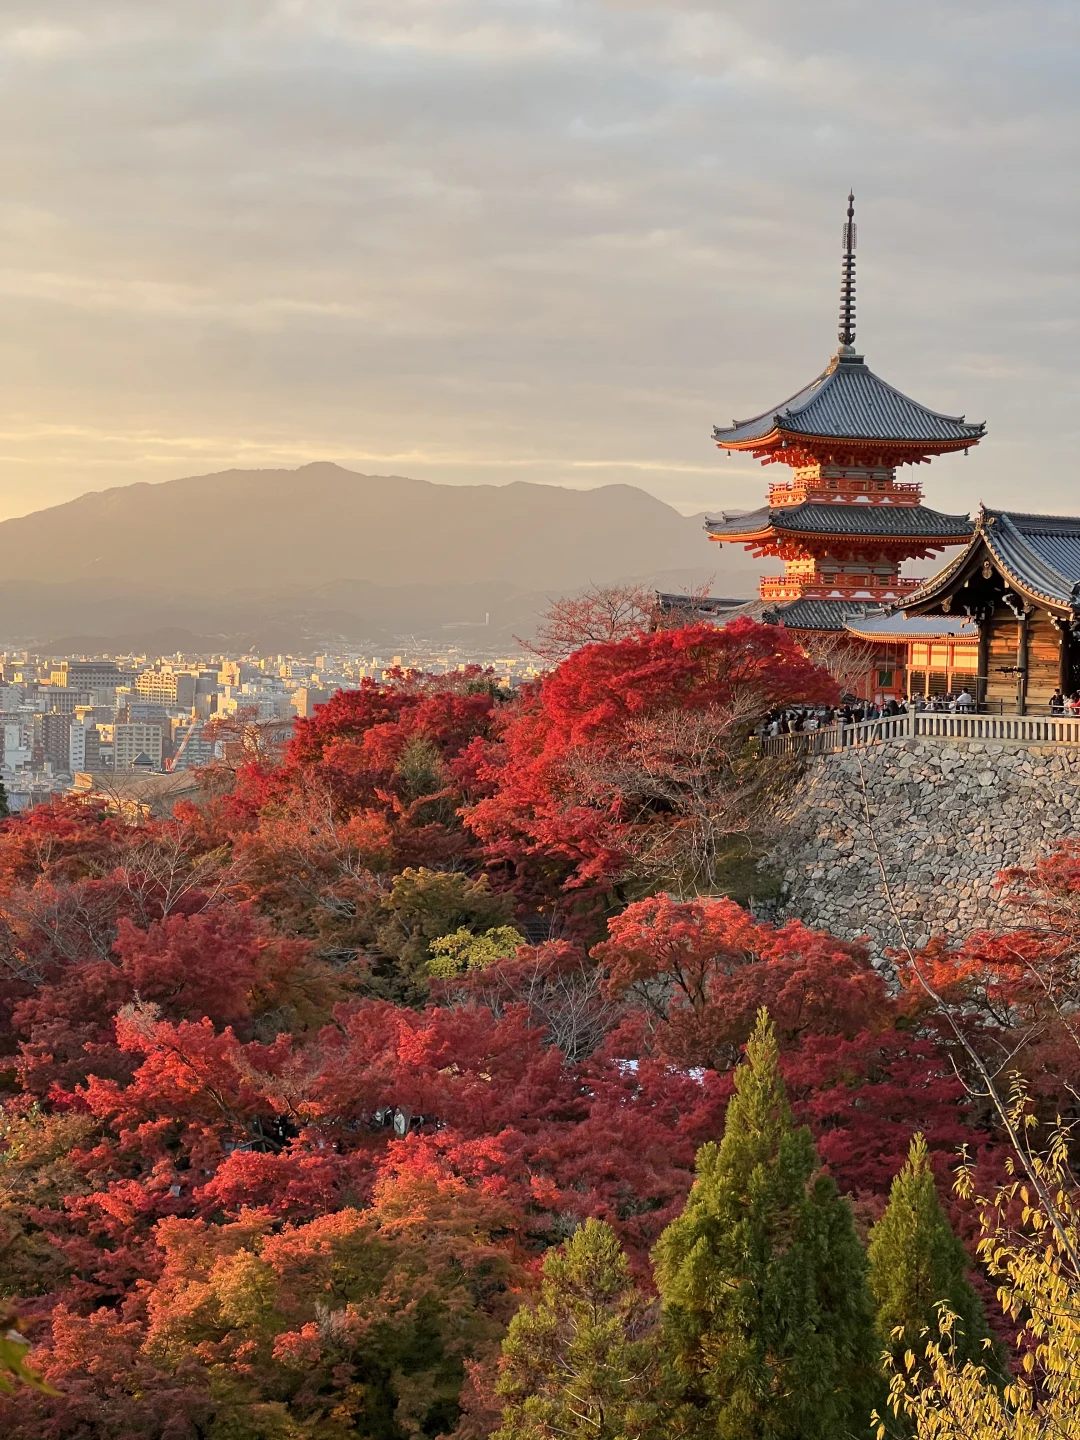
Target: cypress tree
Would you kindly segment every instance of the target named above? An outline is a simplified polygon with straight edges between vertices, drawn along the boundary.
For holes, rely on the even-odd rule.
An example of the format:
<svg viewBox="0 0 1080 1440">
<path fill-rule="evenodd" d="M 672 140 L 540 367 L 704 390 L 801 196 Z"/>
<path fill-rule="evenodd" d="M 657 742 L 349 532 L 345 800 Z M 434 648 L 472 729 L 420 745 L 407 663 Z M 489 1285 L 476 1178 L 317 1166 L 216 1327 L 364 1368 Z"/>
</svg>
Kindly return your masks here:
<svg viewBox="0 0 1080 1440">
<path fill-rule="evenodd" d="M 0 781 L 0 819 L 9 818 L 10 814 L 9 806 L 5 788 L 2 781 Z"/>
<path fill-rule="evenodd" d="M 663 1307 L 665 1344 L 682 1389 L 677 1432 L 720 1440 L 829 1440 L 870 1434 L 870 1413 L 880 1393 L 878 1351 L 864 1253 L 855 1231 L 850 1208 L 822 1169 L 808 1130 L 794 1127 L 779 1069 L 775 1031 L 763 1009 L 736 1076 L 722 1143 L 707 1143 L 698 1153 L 696 1179 L 683 1212 L 663 1233 L 653 1254 Z"/>
<path fill-rule="evenodd" d="M 997 1373 L 1000 1359 L 985 1343 L 991 1336 L 982 1303 L 967 1278 L 968 1258 L 965 1249 L 952 1230 L 938 1198 L 923 1135 L 914 1136 L 906 1164 L 894 1180 L 886 1213 L 871 1232 L 869 1249 L 870 1283 L 876 1306 L 879 1335 L 900 1368 L 907 1350 L 922 1358 L 928 1341 L 943 1343 L 937 1307 L 943 1301 L 957 1320 L 951 1334 L 958 1365 L 970 1360 Z M 895 1329 L 903 1328 L 903 1339 L 892 1338 Z"/>
<path fill-rule="evenodd" d="M 641 1440 L 657 1436 L 656 1355 L 650 1332 L 650 1307 L 635 1287 L 617 1237 L 607 1224 L 590 1218 L 565 1245 L 545 1258 L 540 1296 L 535 1305 L 522 1307 L 512 1319 L 503 1347 L 503 1359 L 497 1392 L 504 1402 L 503 1423 L 491 1440 Z"/>
</svg>

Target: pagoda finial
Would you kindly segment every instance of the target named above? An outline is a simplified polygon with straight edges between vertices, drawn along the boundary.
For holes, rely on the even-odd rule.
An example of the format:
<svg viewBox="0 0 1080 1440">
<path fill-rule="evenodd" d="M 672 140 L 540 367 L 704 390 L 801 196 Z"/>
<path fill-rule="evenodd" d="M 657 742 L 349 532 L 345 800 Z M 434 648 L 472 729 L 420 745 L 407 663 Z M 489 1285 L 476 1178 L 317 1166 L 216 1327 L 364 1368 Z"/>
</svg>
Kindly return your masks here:
<svg viewBox="0 0 1080 1440">
<path fill-rule="evenodd" d="M 847 217 L 843 228 L 842 241 L 844 251 L 842 265 L 841 299 L 839 319 L 840 323 L 838 337 L 842 350 L 851 351 L 855 338 L 855 252 L 857 237 L 857 229 L 854 219 L 854 192 L 848 195 Z"/>
</svg>

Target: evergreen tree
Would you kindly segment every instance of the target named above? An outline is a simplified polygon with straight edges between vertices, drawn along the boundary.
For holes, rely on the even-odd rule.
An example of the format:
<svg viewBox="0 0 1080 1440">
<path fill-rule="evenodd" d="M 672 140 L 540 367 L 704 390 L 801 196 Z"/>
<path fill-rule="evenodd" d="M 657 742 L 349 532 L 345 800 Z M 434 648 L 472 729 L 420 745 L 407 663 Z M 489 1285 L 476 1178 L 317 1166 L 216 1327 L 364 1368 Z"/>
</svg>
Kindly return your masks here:
<svg viewBox="0 0 1080 1440">
<path fill-rule="evenodd" d="M 683 1212 L 663 1233 L 653 1254 L 663 1307 L 665 1344 L 683 1391 L 677 1431 L 718 1440 L 832 1440 L 870 1434 L 870 1414 L 878 1394 L 878 1349 L 864 1253 L 855 1232 L 849 1207 L 821 1166 L 808 1130 L 794 1128 L 779 1067 L 775 1031 L 763 1009 L 736 1076 L 722 1143 L 704 1145 L 697 1156 L 697 1177 Z"/>
<path fill-rule="evenodd" d="M 497 1391 L 504 1403 L 503 1424 L 492 1440 L 641 1440 L 657 1436 L 656 1353 L 650 1334 L 649 1306 L 637 1290 L 617 1238 L 608 1224 L 590 1218 L 565 1245 L 545 1258 L 540 1296 L 535 1305 L 522 1307 L 513 1318 L 503 1346 L 503 1360 Z"/>
<path fill-rule="evenodd" d="M 2 781 L 0 781 L 0 820 L 10 817 L 10 811 L 5 788 Z"/>
<path fill-rule="evenodd" d="M 894 1363 L 901 1365 L 909 1349 L 922 1361 L 928 1342 L 943 1343 L 937 1307 L 944 1301 L 954 1319 L 949 1328 L 953 1357 L 961 1366 L 968 1360 L 996 1371 L 999 1361 L 985 1342 L 991 1336 L 982 1304 L 967 1278 L 968 1258 L 965 1249 L 952 1230 L 938 1198 L 923 1135 L 914 1136 L 906 1164 L 892 1184 L 888 1209 L 871 1233 L 869 1250 L 870 1284 L 877 1309 L 878 1333 L 893 1355 Z M 895 1329 L 902 1328 L 902 1339 L 892 1339 Z"/>
</svg>

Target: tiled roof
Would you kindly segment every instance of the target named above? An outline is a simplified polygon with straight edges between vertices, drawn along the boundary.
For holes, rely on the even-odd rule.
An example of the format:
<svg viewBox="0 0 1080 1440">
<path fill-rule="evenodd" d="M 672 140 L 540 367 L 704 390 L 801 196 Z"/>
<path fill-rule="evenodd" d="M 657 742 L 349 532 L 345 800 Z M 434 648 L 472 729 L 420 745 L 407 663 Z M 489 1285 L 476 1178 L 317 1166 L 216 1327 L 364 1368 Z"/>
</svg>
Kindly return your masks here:
<svg viewBox="0 0 1080 1440">
<path fill-rule="evenodd" d="M 986 511 L 980 525 L 988 546 L 1006 570 L 1023 585 L 1041 595 L 1065 605 L 1070 604 L 1073 588 L 1080 579 L 1080 517 L 1036 515 Z"/>
<path fill-rule="evenodd" d="M 944 541 L 962 542 L 970 536 L 973 526 L 968 516 L 947 515 L 924 506 L 894 506 L 859 504 L 834 505 L 805 502 L 797 506 L 763 508 L 742 516 L 725 517 L 720 521 L 707 521 L 705 528 L 712 536 L 736 538 L 767 535 L 771 530 L 798 533 L 932 538 Z"/>
<path fill-rule="evenodd" d="M 882 607 L 877 603 L 845 600 L 799 599 L 776 607 L 764 617 L 768 621 L 783 624 L 786 628 L 823 631 L 841 631 L 845 629 L 845 620 L 862 616 L 884 614 Z"/>
<path fill-rule="evenodd" d="M 978 631 L 974 621 L 961 617 L 908 617 L 903 614 L 869 614 L 862 619 L 846 612 L 845 628 L 861 639 L 886 641 L 899 640 L 927 640 L 935 637 L 978 640 Z"/>
<path fill-rule="evenodd" d="M 747 602 L 746 597 L 739 598 L 691 595 L 662 592 L 657 591 L 657 601 L 662 614 L 673 611 L 709 614 L 729 611 L 744 606 Z"/>
<path fill-rule="evenodd" d="M 1080 582 L 1080 517 L 1030 514 L 984 509 L 980 514 L 972 541 L 962 555 L 906 598 L 905 609 L 929 602 L 950 592 L 953 577 L 966 569 L 973 554 L 984 549 L 1006 577 L 1021 590 L 1066 610 L 1072 609 L 1074 589 Z"/>
<path fill-rule="evenodd" d="M 911 444 L 959 446 L 976 443 L 985 434 L 985 423 L 966 423 L 963 417 L 950 416 L 931 410 L 906 396 L 881 379 L 856 355 L 837 355 L 824 372 L 796 395 L 756 417 L 714 430 L 714 437 L 720 445 L 737 445 L 765 439 L 778 431 L 805 436 L 887 440 Z"/>
</svg>

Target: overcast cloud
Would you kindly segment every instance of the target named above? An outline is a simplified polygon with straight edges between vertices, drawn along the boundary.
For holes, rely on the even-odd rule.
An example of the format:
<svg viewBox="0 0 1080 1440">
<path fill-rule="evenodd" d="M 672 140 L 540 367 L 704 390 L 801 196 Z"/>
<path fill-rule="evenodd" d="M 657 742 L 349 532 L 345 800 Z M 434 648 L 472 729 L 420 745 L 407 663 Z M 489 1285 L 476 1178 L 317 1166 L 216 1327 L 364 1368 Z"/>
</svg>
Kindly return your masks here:
<svg viewBox="0 0 1080 1440">
<path fill-rule="evenodd" d="M 980 449 L 923 471 L 932 503 L 953 510 L 988 503 L 1077 511 L 1079 6 L 1047 0 L 814 0 L 367 0 L 5 0 L 0 17 L 0 516 L 22 513 L 93 488 L 225 468 L 336 459 L 355 468 L 459 482 L 531 479 L 585 486 L 625 479 L 687 510 L 754 503 L 766 478 L 756 466 L 717 455 L 709 427 L 775 403 L 817 374 L 835 346 L 842 197 L 855 185 L 859 225 L 859 346 L 878 372 L 925 403 L 990 423 Z"/>
</svg>

